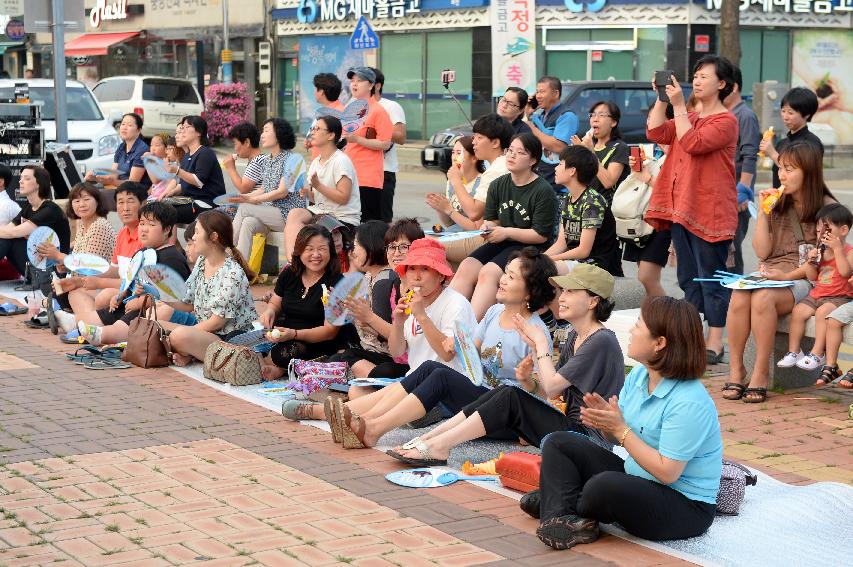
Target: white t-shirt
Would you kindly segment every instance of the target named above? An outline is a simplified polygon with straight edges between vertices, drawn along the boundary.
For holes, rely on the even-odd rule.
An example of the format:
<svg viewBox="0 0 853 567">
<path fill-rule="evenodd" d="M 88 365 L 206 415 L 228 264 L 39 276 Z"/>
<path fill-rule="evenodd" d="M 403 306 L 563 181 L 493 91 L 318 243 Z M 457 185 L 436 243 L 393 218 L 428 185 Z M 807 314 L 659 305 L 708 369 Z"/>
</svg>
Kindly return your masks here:
<svg viewBox="0 0 853 567">
<path fill-rule="evenodd" d="M 381 98 L 379 101 L 388 114 L 392 124 L 395 125 L 399 123 L 406 124 L 406 118 L 405 113 L 401 105 L 396 102 L 386 98 Z M 397 144 L 392 144 L 391 148 L 384 154 L 384 171 L 397 173 L 399 166 L 397 152 Z"/>
<path fill-rule="evenodd" d="M 338 220 L 353 225 L 359 225 L 361 216 L 361 207 L 359 187 L 355 169 L 351 160 L 342 150 L 336 150 L 325 164 L 321 163 L 320 155 L 312 161 L 308 173 L 308 182 L 316 171 L 320 181 L 324 185 L 334 188 L 342 177 L 348 177 L 352 182 L 352 191 L 348 202 L 342 206 L 330 200 L 315 189 L 314 196 L 315 203 L 308 207 L 309 211 L 316 214 L 330 214 Z"/>
<path fill-rule="evenodd" d="M 509 173 L 506 164 L 506 160 L 505 156 L 501 155 L 493 161 L 481 176 L 481 180 L 478 188 L 474 195 L 475 199 L 484 203 L 486 202 L 489 187 L 494 180 Z"/>
<path fill-rule="evenodd" d="M 459 320 L 472 332 L 476 329 L 477 323 L 471 304 L 464 296 L 448 287 L 426 309 L 426 313 L 433 323 L 445 336 L 452 337 L 454 333 L 454 323 Z M 449 363 L 440 360 L 437 354 L 430 345 L 415 317 L 411 315 L 404 322 L 404 336 L 408 349 L 408 361 L 410 368 L 409 374 L 426 361 L 436 361 L 445 364 L 461 373 L 466 374 L 464 368 L 457 356 Z"/>
<path fill-rule="evenodd" d="M 13 200 L 9 196 L 5 189 L 0 189 L 0 226 L 8 224 L 20 213 L 21 207 Z"/>
</svg>

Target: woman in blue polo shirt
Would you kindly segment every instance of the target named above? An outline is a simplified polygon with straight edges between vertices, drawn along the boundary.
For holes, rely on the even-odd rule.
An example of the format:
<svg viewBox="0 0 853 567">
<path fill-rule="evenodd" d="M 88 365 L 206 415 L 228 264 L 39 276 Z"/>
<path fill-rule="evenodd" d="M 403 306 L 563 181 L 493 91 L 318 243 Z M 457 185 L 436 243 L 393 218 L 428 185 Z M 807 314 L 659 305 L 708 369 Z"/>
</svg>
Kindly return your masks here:
<svg viewBox="0 0 853 567">
<path fill-rule="evenodd" d="M 91 182 L 97 182 L 107 185 L 117 185 L 123 181 L 139 182 L 148 187 L 151 183 L 147 175 L 142 159 L 143 154 L 149 152 L 149 146 L 141 137 L 141 130 L 143 126 L 143 118 L 135 113 L 128 113 L 123 116 L 118 130 L 119 136 L 122 141 L 114 153 L 114 162 L 111 168 L 118 173 L 106 175 L 96 175 L 94 171 L 88 171 L 85 180 Z"/>
<path fill-rule="evenodd" d="M 596 394 L 585 394 L 581 417 L 583 425 L 601 430 L 626 449 L 629 456 L 624 460 L 581 435 L 567 432 L 553 433 L 543 442 L 540 487 L 541 504 L 532 510 L 527 496 L 527 513 L 540 512 L 542 521 L 536 535 L 546 544 L 556 549 L 565 549 L 581 543 L 589 543 L 598 539 L 599 523 L 619 523 L 628 533 L 650 540 L 665 540 L 695 537 L 705 532 L 713 521 L 721 474 L 723 446 L 716 407 L 700 379 L 706 369 L 706 357 L 702 326 L 697 310 L 688 302 L 667 297 L 649 297 L 643 303 L 640 317 L 631 331 L 628 355 L 640 363 L 628 375 L 619 396 L 606 400 Z"/>
</svg>

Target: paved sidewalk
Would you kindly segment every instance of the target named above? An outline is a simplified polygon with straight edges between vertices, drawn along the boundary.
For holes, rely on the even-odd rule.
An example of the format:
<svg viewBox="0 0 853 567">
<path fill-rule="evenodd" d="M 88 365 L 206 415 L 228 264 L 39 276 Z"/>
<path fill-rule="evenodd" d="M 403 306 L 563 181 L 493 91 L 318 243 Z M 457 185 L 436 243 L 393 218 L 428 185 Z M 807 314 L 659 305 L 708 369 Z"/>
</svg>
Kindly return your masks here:
<svg viewBox="0 0 853 567">
<path fill-rule="evenodd" d="M 374 450 L 346 451 L 331 442 L 327 433 L 284 420 L 281 416 L 206 387 L 170 369 L 106 371 L 89 371 L 68 361 L 62 353 L 74 350 L 46 332 L 25 329 L 22 316 L 0 321 L 0 565 L 165 565 L 203 562 L 207 565 L 471 565 L 475 564 L 536 565 L 570 564 L 673 565 L 682 561 L 611 536 L 569 552 L 552 552 L 534 537 L 536 522 L 522 514 L 515 501 L 462 482 L 442 489 L 417 491 L 388 484 L 381 476 L 400 467 L 397 462 Z M 721 401 L 717 392 L 723 379 L 706 380 L 717 400 L 729 457 L 744 461 L 788 483 L 830 480 L 853 483 L 853 421 L 846 418 L 853 395 L 835 388 L 775 395 L 763 406 Z"/>
</svg>

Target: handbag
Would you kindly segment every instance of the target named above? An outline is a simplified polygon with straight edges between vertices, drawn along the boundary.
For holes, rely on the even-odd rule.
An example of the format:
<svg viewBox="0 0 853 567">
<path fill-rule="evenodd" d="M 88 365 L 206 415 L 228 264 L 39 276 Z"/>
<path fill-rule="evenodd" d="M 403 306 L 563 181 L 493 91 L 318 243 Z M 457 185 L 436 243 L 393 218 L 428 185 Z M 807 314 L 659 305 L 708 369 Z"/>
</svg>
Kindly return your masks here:
<svg viewBox="0 0 853 567">
<path fill-rule="evenodd" d="M 128 333 L 127 345 L 122 354 L 122 360 L 143 368 L 165 367 L 171 364 L 172 354 L 168 334 L 158 321 L 153 296 L 146 294 L 143 298 L 143 302 L 136 319 L 131 322 Z"/>
<path fill-rule="evenodd" d="M 333 384 L 346 384 L 350 378 L 349 368 L 347 362 L 320 362 L 312 360 L 305 360 L 293 358 L 288 365 L 288 374 L 290 381 L 286 387 L 307 395 L 326 388 Z"/>
<path fill-rule="evenodd" d="M 495 470 L 500 476 L 500 482 L 505 487 L 525 493 L 539 488 L 541 463 L 542 459 L 540 455 L 524 452 L 514 452 L 503 455 L 495 464 Z"/>
<path fill-rule="evenodd" d="M 742 465 L 733 461 L 723 460 L 722 472 L 721 476 L 720 485 L 717 496 L 717 515 L 737 515 L 745 496 L 745 488 L 749 485 L 756 485 L 758 478 L 751 471 Z"/>
<path fill-rule="evenodd" d="M 251 348 L 241 345 L 236 345 L 218 341 L 209 345 L 205 353 L 203 371 L 204 377 L 211 380 L 238 386 L 259 384 L 262 380 L 260 356 Z"/>
</svg>

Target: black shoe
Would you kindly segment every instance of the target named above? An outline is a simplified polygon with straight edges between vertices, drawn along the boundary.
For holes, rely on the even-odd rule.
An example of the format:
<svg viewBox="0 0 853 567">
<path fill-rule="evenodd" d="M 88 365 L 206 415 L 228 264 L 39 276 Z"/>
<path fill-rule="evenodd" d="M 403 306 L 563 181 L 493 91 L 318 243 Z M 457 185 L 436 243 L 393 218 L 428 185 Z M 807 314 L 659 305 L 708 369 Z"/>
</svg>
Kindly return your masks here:
<svg viewBox="0 0 853 567">
<path fill-rule="evenodd" d="M 540 502 L 541 494 L 539 489 L 527 493 L 520 499 L 520 508 L 527 514 L 533 518 L 538 519 L 540 518 Z"/>
<path fill-rule="evenodd" d="M 536 533 L 538 538 L 547 545 L 557 550 L 568 549 L 578 544 L 584 544 L 591 543 L 597 540 L 599 536 L 599 526 L 598 521 L 573 515 L 556 517 L 542 523 Z"/>
</svg>

